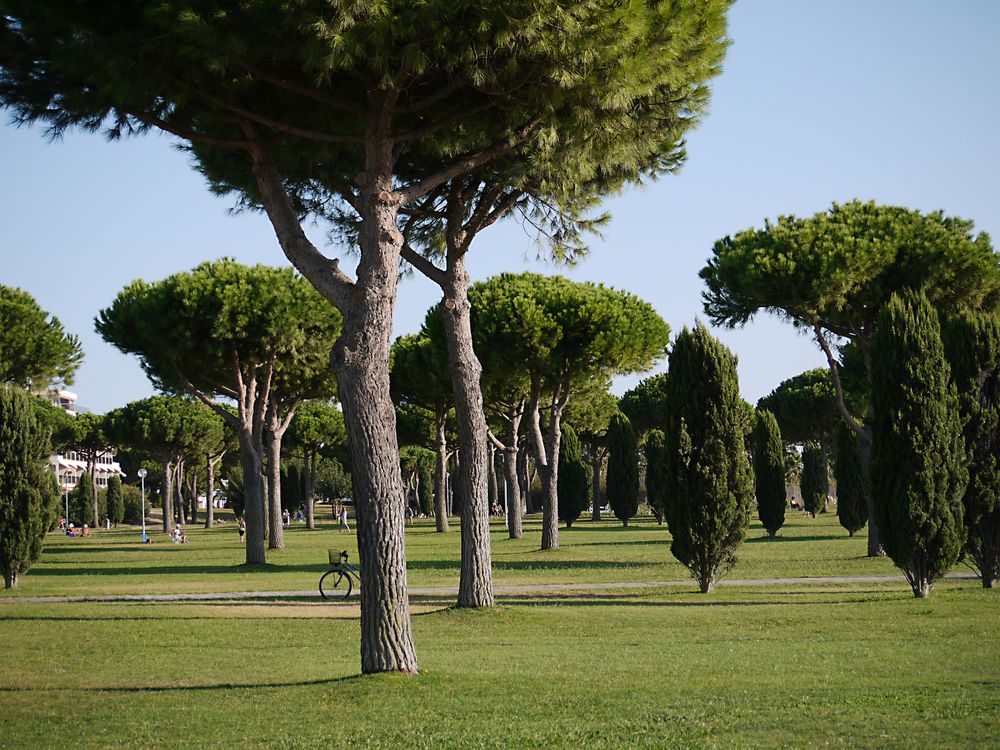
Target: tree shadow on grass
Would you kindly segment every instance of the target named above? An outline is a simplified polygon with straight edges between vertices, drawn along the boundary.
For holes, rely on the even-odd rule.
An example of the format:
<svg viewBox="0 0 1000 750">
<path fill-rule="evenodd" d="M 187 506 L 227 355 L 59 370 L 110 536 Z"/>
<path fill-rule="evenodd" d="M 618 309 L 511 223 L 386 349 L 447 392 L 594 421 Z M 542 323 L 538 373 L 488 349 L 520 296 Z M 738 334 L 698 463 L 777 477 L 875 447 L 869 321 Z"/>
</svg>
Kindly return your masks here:
<svg viewBox="0 0 1000 750">
<path fill-rule="evenodd" d="M 196 563 L 186 565 L 164 565 L 135 567 L 126 565 L 120 566 L 97 567 L 85 566 L 50 568 L 42 566 L 32 569 L 31 576 L 75 576 L 86 575 L 109 576 L 123 575 L 138 576 L 146 575 L 207 574 L 285 573 L 310 573 L 319 574 L 329 569 L 329 565 L 324 563 L 287 565 L 267 564 L 200 565 Z"/>
<path fill-rule="evenodd" d="M 555 570 L 582 569 L 612 569 L 633 567 L 635 563 L 594 560 L 537 560 L 515 561 L 493 560 L 493 571 Z M 460 571 L 460 560 L 419 560 L 407 562 L 407 570 Z"/>
<path fill-rule="evenodd" d="M 577 542 L 571 541 L 564 546 L 568 547 L 599 546 L 630 546 L 653 545 L 665 545 L 671 543 L 668 537 L 663 539 L 647 540 L 625 540 L 611 541 L 589 542 Z"/>
<path fill-rule="evenodd" d="M 628 599 L 613 595 L 557 595 L 547 594 L 537 597 L 519 595 L 515 596 L 497 595 L 497 604 L 506 606 L 542 607 L 546 606 L 617 607 L 652 608 L 688 608 L 790 606 L 817 605 L 835 605 L 848 603 L 871 601 L 865 593 L 852 591 L 849 595 L 825 599 L 797 597 L 805 592 L 795 592 L 796 599 L 783 599 L 777 598 L 759 599 L 717 600 L 711 598 L 713 594 L 707 594 L 704 601 L 673 601 L 653 600 L 634 598 Z M 879 600 L 911 600 L 913 595 L 902 592 L 871 592 L 884 594 Z M 698 595 L 697 589 L 691 589 L 677 593 L 684 595 Z"/>
<path fill-rule="evenodd" d="M 798 536 L 783 536 L 779 534 L 777 537 L 763 536 L 748 537 L 743 542 L 748 544 L 759 543 L 776 543 L 799 542 L 813 542 L 818 541 L 845 540 L 849 537 L 843 537 L 836 535 L 820 535 Z"/>
<path fill-rule="evenodd" d="M 215 691 L 272 688 L 310 687 L 348 683 L 366 677 L 363 673 L 333 678 L 314 680 L 265 683 L 224 683 L 208 685 L 154 686 L 89 686 L 73 687 L 9 686 L 0 688 L 0 693 L 43 692 L 69 692 L 92 691 L 119 693 L 143 693 Z"/>
</svg>

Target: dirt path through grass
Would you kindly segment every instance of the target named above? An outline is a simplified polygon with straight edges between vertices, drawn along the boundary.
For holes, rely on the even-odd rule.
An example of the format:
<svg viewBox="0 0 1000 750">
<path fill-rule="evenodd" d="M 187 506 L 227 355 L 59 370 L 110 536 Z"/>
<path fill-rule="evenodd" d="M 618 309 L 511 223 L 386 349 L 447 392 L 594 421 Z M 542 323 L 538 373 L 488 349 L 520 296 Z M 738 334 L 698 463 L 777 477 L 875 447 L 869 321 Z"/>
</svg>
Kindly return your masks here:
<svg viewBox="0 0 1000 750">
<path fill-rule="evenodd" d="M 109 602 L 178 602 L 201 601 L 256 600 L 280 600 L 319 599 L 319 593 L 315 590 L 300 591 L 276 591 L 122 595 L 14 597 L 8 598 L 0 597 L 0 601 L 26 603 Z M 562 583 L 503 585 L 495 586 L 495 592 L 499 595 L 512 595 L 529 593 L 538 594 L 572 591 L 637 589 L 693 586 L 692 581 L 672 581 L 577 583 Z M 754 587 L 780 585 L 809 585 L 904 582 L 903 575 L 875 576 L 786 577 L 782 578 L 744 579 L 720 580 L 717 585 Z M 410 594 L 417 597 L 430 596 L 457 596 L 457 586 L 437 587 L 410 587 Z M 969 580 L 978 578 L 974 573 L 951 573 L 944 576 L 949 579 Z"/>
</svg>

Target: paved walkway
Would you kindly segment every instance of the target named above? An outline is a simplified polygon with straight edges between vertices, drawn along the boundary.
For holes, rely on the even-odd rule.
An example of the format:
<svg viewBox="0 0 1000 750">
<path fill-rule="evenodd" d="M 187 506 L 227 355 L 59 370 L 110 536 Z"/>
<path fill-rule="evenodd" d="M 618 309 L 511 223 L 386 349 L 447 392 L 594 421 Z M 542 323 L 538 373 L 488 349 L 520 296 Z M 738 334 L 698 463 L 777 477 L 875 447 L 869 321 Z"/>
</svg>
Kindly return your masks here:
<svg viewBox="0 0 1000 750">
<path fill-rule="evenodd" d="M 257 601 L 289 599 L 306 599 L 323 601 L 316 589 L 303 591 L 274 591 L 194 593 L 137 595 L 80 596 L 0 597 L 0 603 L 137 602 Z M 538 594 L 574 591 L 618 590 L 672 587 L 695 588 L 692 580 L 670 581 L 586 583 L 546 583 L 494 586 L 494 592 L 498 595 Z M 786 585 L 819 585 L 830 584 L 906 582 L 902 575 L 874 576 L 800 577 L 754 579 L 725 579 L 718 582 L 718 586 L 739 586 L 752 587 Z M 457 586 L 439 587 L 410 587 L 409 594 L 416 597 L 455 597 L 459 591 Z M 953 580 L 979 579 L 974 573 L 952 573 L 945 576 Z"/>
</svg>

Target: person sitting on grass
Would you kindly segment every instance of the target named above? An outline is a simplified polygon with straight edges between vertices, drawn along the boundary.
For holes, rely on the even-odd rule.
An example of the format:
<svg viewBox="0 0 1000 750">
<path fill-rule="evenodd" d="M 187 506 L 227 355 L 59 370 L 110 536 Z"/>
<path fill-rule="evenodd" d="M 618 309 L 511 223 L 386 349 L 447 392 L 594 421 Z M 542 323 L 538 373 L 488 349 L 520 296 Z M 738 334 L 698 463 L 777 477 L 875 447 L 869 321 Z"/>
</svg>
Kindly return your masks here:
<svg viewBox="0 0 1000 750">
<path fill-rule="evenodd" d="M 76 537 L 75 525 L 70 522 L 66 529 L 66 536 L 71 537 Z"/>
<path fill-rule="evenodd" d="M 82 537 L 89 537 L 90 535 L 90 530 L 88 525 L 86 524 L 85 523 L 80 533 L 81 538 Z"/>
</svg>

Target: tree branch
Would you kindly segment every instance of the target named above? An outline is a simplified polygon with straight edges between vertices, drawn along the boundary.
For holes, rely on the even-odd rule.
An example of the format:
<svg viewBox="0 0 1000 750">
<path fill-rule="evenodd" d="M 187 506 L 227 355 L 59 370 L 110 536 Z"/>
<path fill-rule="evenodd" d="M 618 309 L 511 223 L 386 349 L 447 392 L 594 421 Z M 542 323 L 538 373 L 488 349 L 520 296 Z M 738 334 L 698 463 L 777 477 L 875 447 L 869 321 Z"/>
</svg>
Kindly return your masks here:
<svg viewBox="0 0 1000 750">
<path fill-rule="evenodd" d="M 350 291 L 355 283 L 339 269 L 339 259 L 330 259 L 323 255 L 308 239 L 303 231 L 266 144 L 256 136 L 252 126 L 245 125 L 252 140 L 253 171 L 260 191 L 262 203 L 285 255 L 300 273 L 325 297 L 343 312 L 348 307 Z"/>
<path fill-rule="evenodd" d="M 864 438 L 864 429 L 854 416 L 850 414 L 845 402 L 842 384 L 840 379 L 838 366 L 827 341 L 818 323 L 813 323 L 813 331 L 827 359 L 831 372 L 835 388 L 837 406 L 848 425 L 860 436 Z"/>
<path fill-rule="evenodd" d="M 435 132 L 441 129 L 457 123 L 492 106 L 492 102 L 483 102 L 476 106 L 463 110 L 392 137 L 391 140 L 394 146 L 412 141 Z"/>
<path fill-rule="evenodd" d="M 405 241 L 401 248 L 401 257 L 409 263 L 422 274 L 440 286 L 444 286 L 446 279 L 446 273 L 414 249 Z"/>
<path fill-rule="evenodd" d="M 284 90 L 298 94 L 317 102 L 326 104 L 344 111 L 361 115 L 365 115 L 365 109 L 361 104 L 330 95 L 314 87 L 288 80 L 267 71 L 245 61 L 237 63 L 253 76 Z"/>
<path fill-rule="evenodd" d="M 191 132 L 180 129 L 157 117 L 143 113 L 129 112 L 129 115 L 146 124 L 191 142 L 233 150 L 249 150 L 251 146 L 250 141 L 221 139 Z"/>
<path fill-rule="evenodd" d="M 536 118 L 524 126 L 511 138 L 493 145 L 456 161 L 433 174 L 404 189 L 397 192 L 401 204 L 406 204 L 425 195 L 438 186 L 459 175 L 463 174 L 483 165 L 514 148 L 525 141 L 542 123 L 541 118 Z"/>
<path fill-rule="evenodd" d="M 404 115 L 417 113 L 435 104 L 461 88 L 467 85 L 466 79 L 456 78 L 435 92 L 407 106 L 399 107 L 394 108 L 394 114 Z"/>
</svg>

